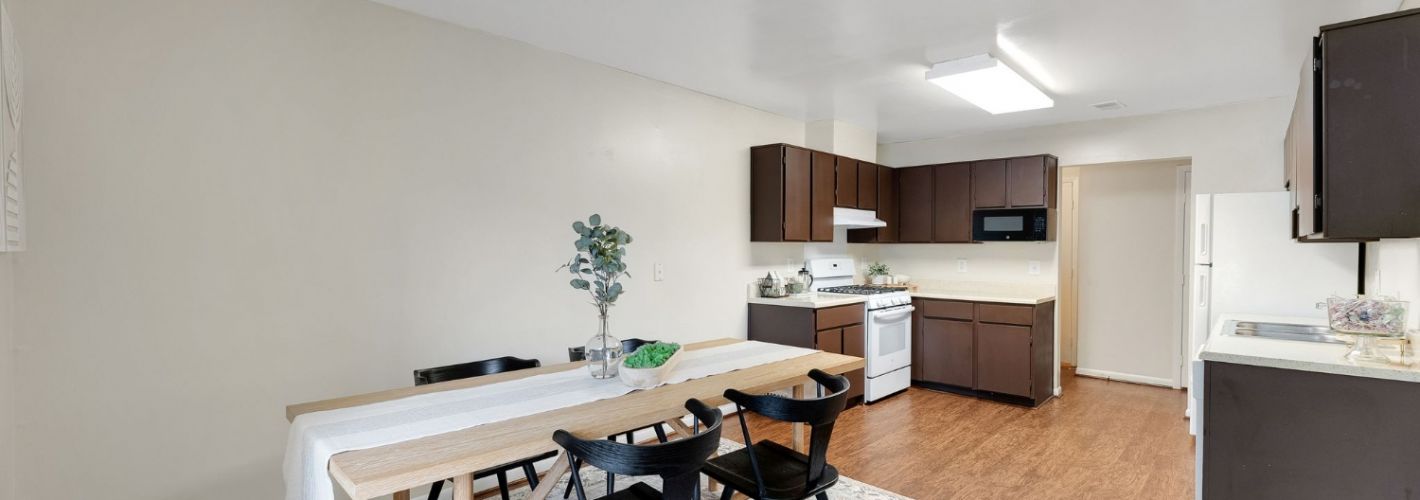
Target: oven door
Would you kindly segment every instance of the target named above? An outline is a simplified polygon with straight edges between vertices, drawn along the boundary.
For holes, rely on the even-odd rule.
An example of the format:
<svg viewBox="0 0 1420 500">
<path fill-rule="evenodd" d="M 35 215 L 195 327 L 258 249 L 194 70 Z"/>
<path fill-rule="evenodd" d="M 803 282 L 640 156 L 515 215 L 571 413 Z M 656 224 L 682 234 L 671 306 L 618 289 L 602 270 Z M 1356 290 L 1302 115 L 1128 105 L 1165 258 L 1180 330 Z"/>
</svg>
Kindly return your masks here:
<svg viewBox="0 0 1420 500">
<path fill-rule="evenodd" d="M 866 376 L 872 378 L 899 369 L 910 366 L 911 360 L 911 318 L 914 308 L 911 304 L 868 312 L 866 334 Z"/>
</svg>

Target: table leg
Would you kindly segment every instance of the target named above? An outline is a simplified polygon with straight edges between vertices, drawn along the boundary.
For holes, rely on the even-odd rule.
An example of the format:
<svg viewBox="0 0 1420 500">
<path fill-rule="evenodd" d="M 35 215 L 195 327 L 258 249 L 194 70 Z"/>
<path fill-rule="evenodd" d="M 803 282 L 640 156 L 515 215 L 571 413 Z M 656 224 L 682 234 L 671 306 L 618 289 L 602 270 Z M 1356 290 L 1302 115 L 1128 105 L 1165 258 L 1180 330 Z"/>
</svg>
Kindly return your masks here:
<svg viewBox="0 0 1420 500">
<path fill-rule="evenodd" d="M 795 422 L 791 424 L 791 448 L 796 451 L 805 452 L 804 445 L 804 425 L 800 422 Z M 801 384 L 792 387 L 792 398 L 797 399 L 804 399 L 804 386 Z"/>
<path fill-rule="evenodd" d="M 404 491 L 395 492 L 393 495 L 393 500 L 410 500 L 410 490 L 402 490 Z"/>
<path fill-rule="evenodd" d="M 688 426 L 679 418 L 673 418 L 664 422 L 671 427 L 676 433 L 681 435 L 684 439 L 695 435 L 696 429 L 692 429 Z M 713 479 L 708 478 L 708 488 L 712 491 L 717 489 L 718 483 Z M 718 455 L 718 451 L 711 453 L 709 458 L 713 458 Z"/>
<path fill-rule="evenodd" d="M 473 477 L 472 474 L 460 474 L 453 478 L 452 498 L 455 500 L 474 500 L 475 496 Z"/>
<path fill-rule="evenodd" d="M 569 467 L 569 457 L 564 450 L 558 457 L 543 477 L 538 486 L 529 496 L 529 500 L 545 500 L 549 495 L 553 493 L 562 475 L 568 471 Z"/>
</svg>

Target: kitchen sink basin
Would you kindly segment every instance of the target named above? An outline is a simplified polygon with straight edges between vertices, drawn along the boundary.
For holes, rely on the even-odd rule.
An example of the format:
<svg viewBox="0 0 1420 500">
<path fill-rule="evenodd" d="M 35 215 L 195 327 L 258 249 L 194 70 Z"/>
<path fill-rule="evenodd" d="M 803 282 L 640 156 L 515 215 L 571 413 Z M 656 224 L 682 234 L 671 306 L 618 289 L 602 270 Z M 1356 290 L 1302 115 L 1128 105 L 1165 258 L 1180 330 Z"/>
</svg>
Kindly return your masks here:
<svg viewBox="0 0 1420 500">
<path fill-rule="evenodd" d="M 1346 337 L 1333 331 L 1327 326 L 1239 321 L 1233 321 L 1229 324 L 1232 334 L 1240 336 L 1260 337 L 1287 340 L 1327 343 L 1344 344 L 1349 343 Z"/>
</svg>

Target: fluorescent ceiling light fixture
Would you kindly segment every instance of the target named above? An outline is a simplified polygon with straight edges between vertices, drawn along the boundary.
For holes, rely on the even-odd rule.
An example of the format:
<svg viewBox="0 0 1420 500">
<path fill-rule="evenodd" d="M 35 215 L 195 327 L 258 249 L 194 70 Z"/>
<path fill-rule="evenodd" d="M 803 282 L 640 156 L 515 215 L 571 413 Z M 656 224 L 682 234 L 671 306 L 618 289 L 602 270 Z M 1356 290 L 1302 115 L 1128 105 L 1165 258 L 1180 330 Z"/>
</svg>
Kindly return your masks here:
<svg viewBox="0 0 1420 500">
<path fill-rule="evenodd" d="M 927 80 L 947 90 L 969 102 L 993 114 L 999 114 L 1053 107 L 1053 100 L 1011 68 L 988 54 L 983 54 L 936 64 L 926 74 Z"/>
</svg>

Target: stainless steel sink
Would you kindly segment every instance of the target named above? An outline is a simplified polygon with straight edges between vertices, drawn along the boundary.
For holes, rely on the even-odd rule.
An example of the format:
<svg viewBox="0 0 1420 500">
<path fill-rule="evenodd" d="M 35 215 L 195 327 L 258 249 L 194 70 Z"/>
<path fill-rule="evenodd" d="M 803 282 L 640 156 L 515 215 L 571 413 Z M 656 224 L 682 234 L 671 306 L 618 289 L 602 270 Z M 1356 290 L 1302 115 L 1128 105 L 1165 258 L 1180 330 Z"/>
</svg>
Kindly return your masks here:
<svg viewBox="0 0 1420 500">
<path fill-rule="evenodd" d="M 1262 337 L 1286 340 L 1342 344 L 1348 343 L 1348 338 L 1334 332 L 1326 326 L 1238 321 L 1230 321 L 1228 326 L 1232 334 L 1240 336 Z"/>
</svg>

